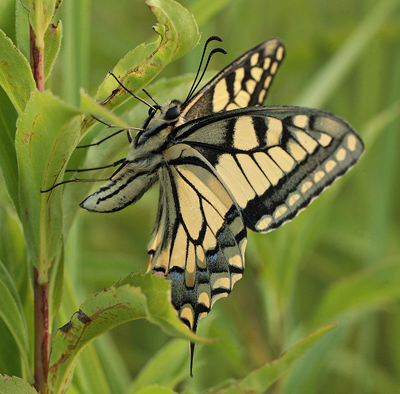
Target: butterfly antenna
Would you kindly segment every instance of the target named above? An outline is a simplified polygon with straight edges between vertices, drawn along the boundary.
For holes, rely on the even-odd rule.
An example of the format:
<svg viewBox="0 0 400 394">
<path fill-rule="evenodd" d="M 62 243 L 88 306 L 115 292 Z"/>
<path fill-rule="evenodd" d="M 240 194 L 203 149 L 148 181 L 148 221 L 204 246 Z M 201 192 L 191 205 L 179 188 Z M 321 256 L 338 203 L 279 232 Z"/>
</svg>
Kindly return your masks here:
<svg viewBox="0 0 400 394">
<path fill-rule="evenodd" d="M 149 95 L 146 90 L 145 92 L 156 104 L 156 106 L 154 106 L 145 100 L 135 94 L 123 85 L 115 75 L 110 71 L 109 70 L 109 74 L 113 76 L 114 78 L 122 88 L 130 94 L 135 98 L 140 101 L 146 105 L 154 111 L 157 111 L 160 107 L 150 95 Z"/>
<path fill-rule="evenodd" d="M 205 44 L 200 62 L 195 78 L 185 101 L 186 102 L 190 99 L 196 90 L 200 83 L 204 75 L 209 63 L 211 58 L 215 53 L 219 52 L 224 54 L 228 53 L 222 48 L 217 48 L 211 51 L 208 57 L 208 59 L 205 67 L 199 79 L 199 77 L 202 66 L 206 52 L 208 46 L 210 42 L 215 41 L 223 42 L 221 41 L 223 41 L 221 37 L 217 36 L 210 36 L 212 37 L 208 38 Z"/>
<path fill-rule="evenodd" d="M 147 90 L 143 88 L 142 90 L 154 103 L 156 108 L 161 108 L 161 107 L 157 101 L 155 99 Z"/>
<path fill-rule="evenodd" d="M 103 182 L 111 180 L 109 179 L 111 178 L 97 179 L 83 179 L 74 177 L 73 179 L 68 180 L 60 182 L 54 185 L 48 189 L 44 190 L 40 190 L 40 193 L 47 193 L 51 191 L 57 187 L 62 185 L 70 183 L 83 182 Z"/>
</svg>

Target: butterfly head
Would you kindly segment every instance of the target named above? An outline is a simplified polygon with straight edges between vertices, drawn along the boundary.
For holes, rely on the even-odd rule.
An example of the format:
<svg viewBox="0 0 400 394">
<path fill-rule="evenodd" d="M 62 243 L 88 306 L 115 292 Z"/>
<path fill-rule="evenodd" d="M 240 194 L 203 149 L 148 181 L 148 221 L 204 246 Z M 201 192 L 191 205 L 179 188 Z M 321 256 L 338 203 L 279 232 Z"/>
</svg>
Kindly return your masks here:
<svg viewBox="0 0 400 394">
<path fill-rule="evenodd" d="M 156 141 L 165 141 L 170 133 L 172 125 L 174 127 L 181 117 L 181 102 L 177 100 L 173 100 L 162 106 L 157 106 L 154 110 L 152 107 L 149 111 L 149 115 L 142 125 L 143 132 L 138 133 L 133 143 L 136 148 L 146 143 L 147 145 L 151 140 Z"/>
</svg>

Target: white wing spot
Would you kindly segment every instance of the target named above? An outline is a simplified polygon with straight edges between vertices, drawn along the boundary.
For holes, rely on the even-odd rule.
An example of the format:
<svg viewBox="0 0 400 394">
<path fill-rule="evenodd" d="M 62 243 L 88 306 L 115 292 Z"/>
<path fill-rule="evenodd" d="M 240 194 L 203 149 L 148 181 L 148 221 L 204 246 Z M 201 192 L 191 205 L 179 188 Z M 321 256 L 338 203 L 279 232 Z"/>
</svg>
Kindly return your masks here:
<svg viewBox="0 0 400 394">
<path fill-rule="evenodd" d="M 292 121 L 294 125 L 300 128 L 304 128 L 307 127 L 309 119 L 310 118 L 306 115 L 297 115 L 293 117 Z"/>
<path fill-rule="evenodd" d="M 264 100 L 266 95 L 266 90 L 261 90 L 258 98 L 258 103 L 263 103 Z"/>
<path fill-rule="evenodd" d="M 193 327 L 193 323 L 194 319 L 193 312 L 191 305 L 187 304 L 188 306 L 183 307 L 180 313 L 180 317 L 189 321 L 190 327 Z"/>
<path fill-rule="evenodd" d="M 274 215 L 274 219 L 277 220 L 285 214 L 288 210 L 288 208 L 284 205 L 281 206 L 275 210 Z"/>
<path fill-rule="evenodd" d="M 324 171 L 320 170 L 316 172 L 314 176 L 314 182 L 317 183 L 321 181 L 324 177 L 326 175 Z"/>
<path fill-rule="evenodd" d="M 289 198 L 288 202 L 290 206 L 294 206 L 299 199 L 301 198 L 300 194 L 296 193 L 292 194 Z"/>
<path fill-rule="evenodd" d="M 259 55 L 258 53 L 254 53 L 251 57 L 250 59 L 250 63 L 253 68 L 257 63 L 258 61 Z"/>
<path fill-rule="evenodd" d="M 265 80 L 264 85 L 264 89 L 268 89 L 272 80 L 272 78 L 270 74 Z"/>
<path fill-rule="evenodd" d="M 220 274 L 212 274 L 211 277 L 211 285 L 213 290 L 220 288 L 229 290 L 231 288 L 230 285 L 230 278 L 225 277 L 226 273 L 222 273 Z M 216 277 L 215 281 L 214 278 L 214 277 Z"/>
<path fill-rule="evenodd" d="M 210 298 L 207 292 L 203 292 L 199 295 L 198 299 L 198 303 L 201 304 L 205 305 L 208 309 L 210 306 Z"/>
<path fill-rule="evenodd" d="M 274 62 L 271 66 L 270 70 L 270 74 L 273 75 L 274 75 L 277 69 L 279 64 L 278 62 Z"/>
<path fill-rule="evenodd" d="M 247 243 L 247 238 L 243 238 L 241 242 L 239 243 L 239 247 L 241 252 L 241 256 L 244 256 L 245 250 Z M 243 265 L 244 267 L 244 260 L 242 260 Z"/>
<path fill-rule="evenodd" d="M 238 273 L 234 274 L 232 274 L 231 278 L 231 282 L 232 288 L 233 286 L 238 280 L 242 278 L 242 274 Z"/>
<path fill-rule="evenodd" d="M 340 148 L 337 152 L 336 155 L 336 159 L 339 161 L 344 161 L 346 158 L 346 150 L 344 148 Z"/>
<path fill-rule="evenodd" d="M 243 269 L 243 264 L 241 256 L 239 254 L 235 254 L 235 255 L 229 258 L 229 265 L 231 265 L 240 269 Z M 235 246 L 235 251 L 237 250 Z"/>
<path fill-rule="evenodd" d="M 263 69 L 259 67 L 253 67 L 250 72 L 253 79 L 257 81 L 259 81 L 261 78 L 263 73 Z"/>
<path fill-rule="evenodd" d="M 264 62 L 263 66 L 264 70 L 266 70 L 270 67 L 271 63 L 271 59 L 270 57 L 266 57 L 264 60 Z"/>
<path fill-rule="evenodd" d="M 348 149 L 351 151 L 355 151 L 357 147 L 358 143 L 358 142 L 357 138 L 353 135 L 348 135 L 347 137 L 347 141 L 346 141 Z"/>
<path fill-rule="evenodd" d="M 273 220 L 271 216 L 269 215 L 264 215 L 256 224 L 256 229 L 260 231 L 263 231 L 267 229 Z"/>
<path fill-rule="evenodd" d="M 213 295 L 211 307 L 213 306 L 216 301 L 224 297 L 227 297 L 228 295 L 228 293 L 224 292 L 223 293 L 219 293 L 214 296 Z"/>
<path fill-rule="evenodd" d="M 311 187 L 312 189 L 313 183 L 310 181 L 305 181 L 301 186 L 301 191 L 304 195 Z"/>
<path fill-rule="evenodd" d="M 325 170 L 328 174 L 329 173 L 336 167 L 336 162 L 332 159 L 327 162 L 326 162 L 325 166 Z"/>
<path fill-rule="evenodd" d="M 281 61 L 283 57 L 284 51 L 284 50 L 283 46 L 281 46 L 277 49 L 276 53 L 276 57 L 278 61 Z"/>
<path fill-rule="evenodd" d="M 198 320 L 202 319 L 202 318 L 207 316 L 208 312 L 203 312 L 198 315 Z"/>
<path fill-rule="evenodd" d="M 318 137 L 318 141 L 322 146 L 326 147 L 331 143 L 332 139 L 332 137 L 328 134 L 324 133 L 321 133 L 319 139 Z"/>
</svg>

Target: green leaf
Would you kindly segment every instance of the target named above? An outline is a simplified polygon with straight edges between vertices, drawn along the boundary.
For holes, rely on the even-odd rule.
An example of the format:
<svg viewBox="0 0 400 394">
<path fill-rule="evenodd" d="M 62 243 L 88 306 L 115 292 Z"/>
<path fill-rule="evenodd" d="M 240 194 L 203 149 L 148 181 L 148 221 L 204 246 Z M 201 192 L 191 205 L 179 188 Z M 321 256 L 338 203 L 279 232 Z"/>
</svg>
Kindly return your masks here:
<svg viewBox="0 0 400 394">
<path fill-rule="evenodd" d="M 176 310 L 172 307 L 170 295 L 170 282 L 161 277 L 149 273 L 143 276 L 142 274 L 132 273 L 126 277 L 116 282 L 114 286 L 119 287 L 128 284 L 135 286 L 140 287 L 147 300 L 148 315 L 147 319 L 152 322 L 159 325 L 165 332 L 171 335 L 176 336 L 192 341 L 210 342 L 210 340 L 197 336 L 186 327 L 178 317 Z"/>
<path fill-rule="evenodd" d="M 48 271 L 59 249 L 62 230 L 61 188 L 57 188 L 47 193 L 41 193 L 41 190 L 46 190 L 61 180 L 67 162 L 78 141 L 80 129 L 80 112 L 76 109 L 65 104 L 48 92 L 40 93 L 36 91 L 27 105 L 26 110 L 18 120 L 17 124 L 16 145 L 19 169 L 20 206 L 21 210 L 20 215 L 24 230 L 26 240 L 32 261 L 39 269 L 39 283 L 43 283 L 47 278 Z"/>
<path fill-rule="evenodd" d="M 35 34 L 35 45 L 39 48 L 44 49 L 45 34 L 50 24 L 54 14 L 57 1 L 55 0 L 43 0 L 39 1 L 35 0 L 21 0 L 21 2 L 24 7 L 28 12 L 30 25 L 33 30 Z"/>
<path fill-rule="evenodd" d="M 16 21 L 16 45 L 26 59 L 30 59 L 30 38 L 29 15 L 28 10 L 24 7 L 20 1 L 15 3 Z"/>
<path fill-rule="evenodd" d="M 158 385 L 151 385 L 137 392 L 137 394 L 177 394 L 176 392 L 167 387 L 163 387 Z"/>
<path fill-rule="evenodd" d="M 51 274 L 49 284 L 49 298 L 50 302 L 49 307 L 49 320 L 53 322 L 61 304 L 63 294 L 64 274 L 64 266 L 65 256 L 63 252 L 58 254 L 56 259 L 52 265 Z"/>
<path fill-rule="evenodd" d="M 189 357 L 188 346 L 188 342 L 180 339 L 176 339 L 171 341 L 153 356 L 135 379 L 129 388 L 126 394 L 136 394 L 139 389 L 155 383 L 170 387 L 175 387 L 181 379 L 187 377 L 189 365 L 188 361 Z"/>
<path fill-rule="evenodd" d="M 146 314 L 146 301 L 145 297 L 138 288 L 127 285 L 119 288 L 112 287 L 92 295 L 80 306 L 80 310 L 74 314 L 70 322 L 65 325 L 56 332 L 52 345 L 49 367 L 49 381 L 50 393 L 63 393 L 65 388 L 65 383 L 71 373 L 80 354 L 87 345 L 97 337 L 115 326 L 132 319 L 145 318 Z"/>
<path fill-rule="evenodd" d="M 109 122 L 111 124 L 125 129 L 129 129 L 129 125 L 122 121 L 119 117 L 115 115 L 106 108 L 98 103 L 97 101 L 92 98 L 81 88 L 80 97 L 80 109 L 85 112 L 95 116 L 105 122 Z M 94 120 L 88 117 L 84 120 L 91 122 Z M 81 130 L 85 130 L 85 126 L 83 126 Z"/>
<path fill-rule="evenodd" d="M 124 57 L 120 60 L 113 70 L 113 72 L 121 83 L 127 88 L 133 92 L 138 92 L 156 77 L 166 65 L 182 56 L 198 44 L 200 37 L 197 25 L 193 16 L 182 6 L 174 0 L 147 0 L 147 4 L 158 20 L 155 30 L 159 36 L 157 40 L 149 44 L 142 44 L 131 51 Z M 131 95 L 123 89 L 111 75 L 107 75 L 106 79 L 100 86 L 95 97 L 97 101 L 103 102 L 110 110 L 117 107 L 129 99 Z"/>
<path fill-rule="evenodd" d="M 44 63 L 44 77 L 46 81 L 50 75 L 52 68 L 60 50 L 61 46 L 62 32 L 62 24 L 60 20 L 57 25 L 51 24 L 49 25 L 44 38 L 45 42 Z"/>
<path fill-rule="evenodd" d="M 0 25 L 5 32 L 7 32 L 8 36 L 14 40 L 15 34 L 15 1 L 13 0 L 4 0 L 0 2 Z"/>
<path fill-rule="evenodd" d="M 67 389 L 68 394 L 74 392 L 78 394 L 87 393 L 102 393 L 106 394 L 111 392 L 105 371 L 110 361 L 110 354 L 106 355 L 104 366 L 102 363 L 95 346 L 88 346 L 83 353 L 80 354 L 74 369 L 73 378 L 69 379 L 71 383 L 71 387 Z M 57 321 L 67 322 L 69 319 L 78 308 L 79 304 L 77 300 L 79 291 L 81 287 L 80 281 L 72 280 L 67 269 L 64 276 L 63 293 L 63 301 L 59 309 L 57 316 Z M 118 368 L 120 366 L 113 366 Z"/>
<path fill-rule="evenodd" d="M 282 355 L 279 359 L 267 364 L 251 373 L 242 380 L 223 389 L 215 391 L 214 389 L 208 393 L 227 394 L 263 393 L 287 371 L 315 342 L 328 332 L 334 328 L 337 324 L 330 324 L 315 331 L 302 339 L 296 344 Z"/>
<path fill-rule="evenodd" d="M 18 114 L 22 113 L 30 96 L 30 92 L 34 91 L 36 87 L 31 70 L 30 66 L 26 58 L 22 54 L 14 45 L 10 39 L 6 36 L 4 32 L 0 30 L 0 84 L 13 104 Z"/>
<path fill-rule="evenodd" d="M 324 295 L 318 308 L 315 313 L 310 326 L 313 326 L 337 319 L 341 318 L 345 315 L 353 314 L 356 312 L 361 312 L 375 307 L 380 304 L 387 303 L 400 298 L 400 267 L 397 262 L 396 264 L 382 264 L 356 274 L 344 279 L 343 278 L 335 285 L 330 288 Z"/>
<path fill-rule="evenodd" d="M 12 279 L 2 262 L 0 260 L 0 318 L 3 320 L 10 331 L 17 345 L 20 352 L 20 356 L 24 362 L 26 370 L 30 372 L 29 360 L 29 356 L 28 352 L 29 350 L 26 327 L 26 324 L 22 310 L 22 306 L 16 288 Z"/>
<path fill-rule="evenodd" d="M 220 12 L 226 7 L 227 7 L 230 2 L 229 0 L 199 0 L 191 4 L 190 8 L 191 12 L 196 16 L 197 23 L 201 26 L 205 25 L 213 16 Z"/>
<path fill-rule="evenodd" d="M 0 375 L 0 394 L 37 394 L 37 391 L 27 382 L 20 378 L 14 376 L 10 377 L 6 375 Z"/>
<path fill-rule="evenodd" d="M 8 193 L 18 213 L 19 209 L 18 192 L 18 175 L 17 160 L 14 141 L 15 139 L 15 134 L 17 114 L 11 102 L 4 91 L 5 90 L 0 89 L 0 169 Z"/>
<path fill-rule="evenodd" d="M 57 331 L 53 339 L 49 368 L 49 379 L 50 393 L 61 394 L 65 388 L 65 384 L 75 365 L 77 359 L 85 347 L 97 337 L 114 327 L 125 322 L 136 319 L 145 318 L 161 326 L 165 331 L 193 341 L 206 341 L 191 332 L 179 319 L 172 305 L 168 302 L 170 295 L 170 284 L 164 279 L 150 273 L 146 275 L 132 274 L 119 281 L 113 286 L 90 296 L 80 307 L 79 311 L 74 314 L 69 322 Z"/>
<path fill-rule="evenodd" d="M 172 0 L 147 0 L 146 3 L 157 18 L 158 23 L 154 28 L 157 33 L 163 36 L 163 33 L 159 30 L 165 26 L 165 31 L 166 38 L 171 40 L 172 44 L 168 42 L 164 51 L 172 54 L 172 61 L 174 61 L 181 57 L 195 47 L 199 41 L 200 37 L 197 24 L 192 14 L 177 2 Z M 167 32 L 172 28 L 173 32 Z M 169 33 L 171 37 L 167 37 Z"/>
</svg>

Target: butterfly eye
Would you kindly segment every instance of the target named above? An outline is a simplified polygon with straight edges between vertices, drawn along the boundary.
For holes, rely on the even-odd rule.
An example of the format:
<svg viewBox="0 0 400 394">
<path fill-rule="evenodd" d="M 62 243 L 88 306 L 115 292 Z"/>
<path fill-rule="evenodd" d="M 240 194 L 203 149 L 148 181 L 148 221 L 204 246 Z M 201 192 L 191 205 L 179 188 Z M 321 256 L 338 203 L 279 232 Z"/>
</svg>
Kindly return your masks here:
<svg viewBox="0 0 400 394">
<path fill-rule="evenodd" d="M 167 120 L 171 120 L 175 119 L 179 116 L 181 112 L 179 107 L 175 106 L 168 109 L 165 114 L 165 119 Z"/>
</svg>

